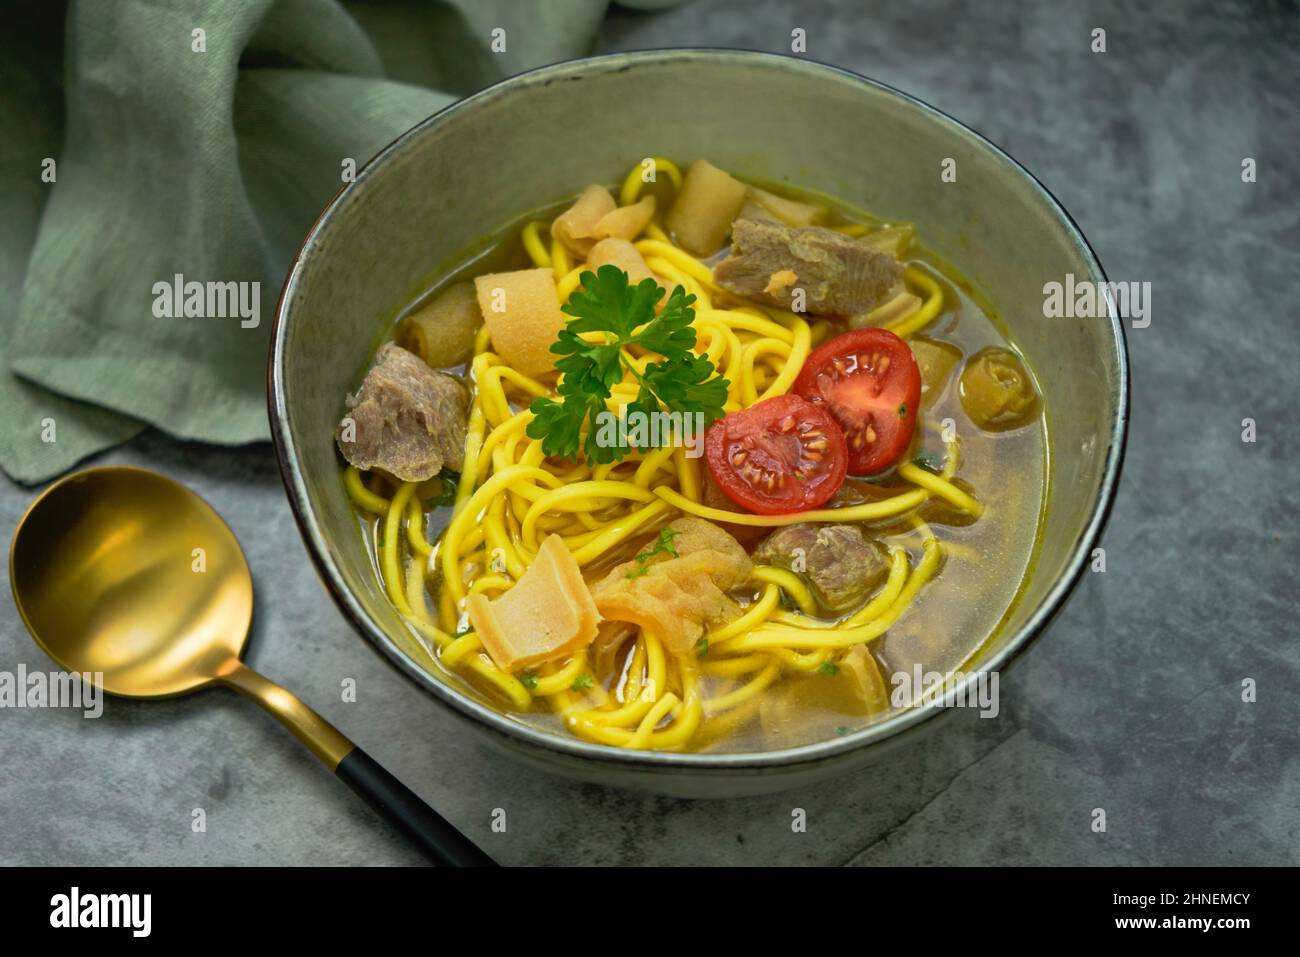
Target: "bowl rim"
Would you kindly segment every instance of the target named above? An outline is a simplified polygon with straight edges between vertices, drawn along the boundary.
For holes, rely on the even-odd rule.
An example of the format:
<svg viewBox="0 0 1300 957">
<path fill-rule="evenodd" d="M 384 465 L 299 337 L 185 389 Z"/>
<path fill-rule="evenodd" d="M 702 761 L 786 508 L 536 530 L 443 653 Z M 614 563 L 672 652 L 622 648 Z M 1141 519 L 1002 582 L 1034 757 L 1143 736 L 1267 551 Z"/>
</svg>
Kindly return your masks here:
<svg viewBox="0 0 1300 957">
<path fill-rule="evenodd" d="M 803 56 L 718 47 L 679 47 L 618 52 L 556 62 L 508 77 L 441 109 L 400 134 L 360 168 L 352 182 L 342 185 L 325 205 L 294 254 L 274 311 L 267 367 L 268 414 L 276 458 L 295 521 L 322 582 L 349 623 L 410 680 L 430 692 L 437 701 L 505 740 L 607 766 L 668 772 L 765 772 L 831 761 L 895 738 L 947 710 L 939 700 L 906 709 L 842 737 L 776 750 L 728 753 L 667 752 L 616 748 L 534 728 L 474 700 L 422 667 L 393 642 L 357 601 L 331 557 L 326 538 L 310 504 L 289 422 L 284 387 L 283 361 L 287 308 L 297 290 L 307 253 L 349 196 L 403 147 L 448 118 L 532 86 L 549 84 L 559 77 L 621 71 L 643 65 L 716 61 L 749 62 L 831 81 L 861 85 L 893 97 L 1002 161 L 1046 204 L 1095 275 L 1108 282 L 1104 267 L 1074 219 L 1046 186 L 997 144 L 944 112 L 901 90 L 847 69 Z M 980 671 L 1001 671 L 1025 652 L 1060 611 L 1085 570 L 1092 548 L 1100 537 L 1112 510 L 1126 449 L 1130 400 L 1129 355 L 1125 330 L 1113 302 L 1107 301 L 1107 314 L 1116 347 L 1115 405 L 1100 488 L 1085 522 L 1077 534 L 1064 570 L 1023 625 L 976 671 L 967 672 L 956 688 L 962 693 Z"/>
</svg>

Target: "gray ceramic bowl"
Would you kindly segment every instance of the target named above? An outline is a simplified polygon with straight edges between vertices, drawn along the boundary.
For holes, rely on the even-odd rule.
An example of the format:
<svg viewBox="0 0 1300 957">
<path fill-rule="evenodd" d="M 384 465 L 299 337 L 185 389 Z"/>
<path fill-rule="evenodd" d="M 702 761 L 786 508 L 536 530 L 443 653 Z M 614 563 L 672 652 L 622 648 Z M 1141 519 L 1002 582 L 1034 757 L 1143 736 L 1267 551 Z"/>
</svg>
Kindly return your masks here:
<svg viewBox="0 0 1300 957">
<path fill-rule="evenodd" d="M 427 119 L 386 148 L 331 202 L 305 240 L 287 277 L 276 316 L 270 364 L 270 414 L 278 458 L 293 509 L 323 580 L 349 619 L 394 665 L 502 750 L 530 765 L 601 783 L 693 796 L 775 791 L 863 766 L 936 723 L 934 706 L 905 711 L 852 735 L 794 749 L 745 754 L 674 754 L 624 751 L 530 729 L 472 700 L 428 673 L 405 650 L 404 630 L 373 571 L 342 485 L 332 435 L 345 391 L 355 387 L 385 321 L 434 268 L 526 212 L 620 174 L 647 155 L 708 159 L 742 177 L 807 185 L 885 217 L 915 222 L 924 241 L 973 280 L 1005 319 L 1044 387 L 1053 477 L 1040 556 L 1025 590 L 984 667 L 1000 669 L 1031 643 L 1065 601 L 1100 533 L 1116 488 L 1124 444 L 1128 398 L 1126 349 L 1119 319 L 1043 319 L 1044 282 L 1104 278 L 1101 266 L 1067 213 L 1031 175 L 979 135 L 915 99 L 859 76 L 801 59 L 737 51 L 680 50 L 620 54 L 559 64 L 506 80 Z M 956 183 L 940 183 L 940 164 L 951 156 L 959 165 Z"/>
</svg>

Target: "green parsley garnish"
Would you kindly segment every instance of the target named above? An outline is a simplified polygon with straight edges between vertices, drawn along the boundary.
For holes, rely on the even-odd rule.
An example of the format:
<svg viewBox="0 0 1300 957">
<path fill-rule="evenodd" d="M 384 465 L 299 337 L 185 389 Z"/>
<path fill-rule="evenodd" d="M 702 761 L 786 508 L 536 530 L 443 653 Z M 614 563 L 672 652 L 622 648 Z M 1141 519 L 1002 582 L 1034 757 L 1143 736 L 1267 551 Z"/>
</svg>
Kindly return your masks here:
<svg viewBox="0 0 1300 957">
<path fill-rule="evenodd" d="M 907 411 L 907 406 L 905 402 L 899 406 L 898 410 L 898 414 L 900 418 L 906 417 Z"/>
<path fill-rule="evenodd" d="M 839 726 L 835 729 L 835 733 L 839 736 L 844 736 L 850 733 L 851 729 L 846 726 Z"/>
<path fill-rule="evenodd" d="M 655 555 L 663 553 L 668 554 L 675 558 L 680 556 L 672 543 L 679 531 L 665 527 L 660 530 L 658 538 L 651 547 L 639 553 L 635 557 L 638 566 L 630 570 L 625 574 L 625 578 L 632 579 L 642 576 L 648 571 L 647 561 Z"/>
<path fill-rule="evenodd" d="M 535 417 L 527 427 L 527 435 L 540 440 L 547 456 L 574 458 L 581 448 L 589 462 L 606 463 L 620 460 L 632 450 L 619 439 L 601 442 L 598 416 L 606 411 L 612 388 L 630 371 L 641 387 L 626 411 L 647 415 L 663 411 L 702 414 L 706 425 L 722 417 L 729 383 L 716 375 L 712 361 L 695 353 L 694 297 L 677 285 L 657 316 L 654 307 L 664 294 L 662 288 L 649 277 L 632 287 L 627 273 L 607 263 L 596 272 L 581 273 L 582 286 L 561 309 L 571 318 L 549 350 L 559 357 L 554 365 L 563 374 L 556 391 L 560 398 L 536 397 L 529 406 Z M 630 346 L 662 356 L 638 373 L 626 351 Z M 585 334 L 602 333 L 598 341 L 588 341 Z M 585 442 L 581 434 L 586 425 Z"/>
<path fill-rule="evenodd" d="M 526 671 L 519 676 L 519 681 L 529 690 L 535 690 L 538 683 L 538 678 L 535 672 L 530 671 Z"/>
<path fill-rule="evenodd" d="M 840 666 L 834 662 L 826 661 L 819 666 L 819 670 L 823 675 L 834 676 L 840 670 Z"/>
<path fill-rule="evenodd" d="M 571 686 L 571 690 L 582 690 L 591 688 L 594 684 L 594 680 L 590 674 L 583 674 L 576 678 Z"/>
<path fill-rule="evenodd" d="M 701 638 L 697 643 L 695 647 L 697 657 L 702 658 L 706 656 L 709 650 L 709 643 L 707 638 Z"/>
</svg>

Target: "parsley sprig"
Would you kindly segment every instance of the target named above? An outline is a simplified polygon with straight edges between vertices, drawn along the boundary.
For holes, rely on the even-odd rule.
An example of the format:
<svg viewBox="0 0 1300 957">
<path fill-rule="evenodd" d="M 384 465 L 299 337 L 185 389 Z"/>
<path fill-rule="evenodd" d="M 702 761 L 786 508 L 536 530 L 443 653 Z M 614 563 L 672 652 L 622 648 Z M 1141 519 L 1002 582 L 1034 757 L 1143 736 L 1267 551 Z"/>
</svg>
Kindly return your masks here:
<svg viewBox="0 0 1300 957">
<path fill-rule="evenodd" d="M 581 449 L 591 463 L 619 461 L 632 450 L 620 439 L 602 441 L 598 416 L 605 411 L 614 386 L 630 371 L 639 385 L 638 395 L 626 410 L 647 415 L 662 411 L 703 414 L 706 425 L 721 417 L 730 383 L 717 375 L 711 361 L 695 352 L 694 297 L 677 285 L 657 316 L 654 308 L 664 294 L 660 285 L 648 277 L 633 287 L 626 272 L 607 263 L 596 272 L 581 273 L 582 287 L 561 310 L 571 317 L 549 350 L 560 357 L 554 365 L 563 374 L 557 389 L 558 399 L 537 396 L 529 406 L 535 417 L 527 426 L 527 435 L 540 440 L 547 456 L 574 458 Z M 629 346 L 662 356 L 639 372 L 628 356 Z M 600 339 L 583 338 L 589 333 L 601 333 Z"/>
</svg>

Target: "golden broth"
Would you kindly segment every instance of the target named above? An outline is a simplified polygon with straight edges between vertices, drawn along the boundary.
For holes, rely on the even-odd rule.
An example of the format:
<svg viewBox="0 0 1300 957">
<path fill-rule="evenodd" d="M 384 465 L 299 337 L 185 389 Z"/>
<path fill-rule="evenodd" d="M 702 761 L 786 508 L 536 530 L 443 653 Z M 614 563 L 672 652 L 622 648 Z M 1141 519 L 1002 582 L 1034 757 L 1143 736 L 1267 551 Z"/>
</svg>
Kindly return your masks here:
<svg viewBox="0 0 1300 957">
<path fill-rule="evenodd" d="M 909 459 L 923 449 L 942 456 L 944 447 L 932 426 L 951 420 L 961 441 L 961 463 L 955 477 L 978 496 L 986 510 L 976 522 L 930 500 L 920 512 L 945 545 L 945 560 L 936 577 L 924 586 L 901 618 L 870 647 L 889 690 L 895 673 L 971 671 L 1016 601 L 1033 558 L 1046 500 L 1048 473 L 1045 416 L 1041 409 L 1033 423 L 1011 432 L 982 432 L 967 417 L 958 398 L 959 361 L 935 396 L 928 396 Z M 890 713 L 853 714 L 835 676 L 822 671 L 786 671 L 756 699 L 692 740 L 691 750 L 741 752 L 793 747 L 853 731 Z M 957 345 L 965 358 L 990 345 L 1014 349 L 1003 325 L 960 275 L 926 250 L 919 236 L 905 262 L 923 266 L 945 289 L 944 311 L 918 334 Z M 522 217 L 475 250 L 433 273 L 424 288 L 393 316 L 382 339 L 390 339 L 398 322 L 449 284 L 488 272 L 527 268 L 531 264 L 519 238 L 521 227 L 530 220 L 550 220 L 568 202 Z M 433 673 L 514 719 L 551 732 L 566 734 L 561 719 L 539 698 L 528 713 L 513 712 L 491 692 L 441 664 L 435 652 L 426 658 Z M 920 552 L 919 534 L 904 521 L 862 523 L 865 532 L 883 542 L 905 544 L 915 561 Z M 833 224 L 881 222 L 868 215 L 836 206 L 825 197 L 781 187 L 777 192 L 830 206 Z M 641 535 L 584 569 L 588 577 L 636 554 L 648 538 Z M 358 513 L 377 576 L 381 574 L 378 549 L 382 520 Z M 451 517 L 451 508 L 439 507 L 426 513 L 426 536 L 436 542 Z M 614 690 L 621 682 L 627 651 L 608 665 L 614 673 L 595 676 Z M 703 677 L 704 698 L 734 686 L 729 679 Z M 870 484 L 890 485 L 892 470 Z M 467 367 L 444 370 L 464 376 Z M 428 642 L 416 636 L 420 646 L 428 650 Z"/>
</svg>

